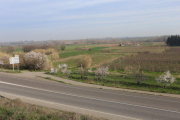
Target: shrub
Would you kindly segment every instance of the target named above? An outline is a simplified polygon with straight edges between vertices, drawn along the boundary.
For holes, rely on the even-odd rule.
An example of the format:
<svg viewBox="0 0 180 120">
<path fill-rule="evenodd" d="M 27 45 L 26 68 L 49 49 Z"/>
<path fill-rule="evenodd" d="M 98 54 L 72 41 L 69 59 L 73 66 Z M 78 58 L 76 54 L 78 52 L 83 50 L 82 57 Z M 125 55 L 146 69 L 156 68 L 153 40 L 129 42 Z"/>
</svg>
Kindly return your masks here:
<svg viewBox="0 0 180 120">
<path fill-rule="evenodd" d="M 37 49 L 33 50 L 33 52 L 44 54 L 46 51 L 43 49 Z"/>
<path fill-rule="evenodd" d="M 58 60 L 59 59 L 59 55 L 60 54 L 56 53 L 51 55 L 51 58 L 54 62 L 54 60 Z"/>
<path fill-rule="evenodd" d="M 40 46 L 34 45 L 24 45 L 23 48 L 24 53 L 25 52 L 29 52 L 36 49 L 40 49 Z"/>
<path fill-rule="evenodd" d="M 64 69 L 67 69 L 67 65 L 65 64 L 61 64 L 60 66 L 60 64 L 56 67 L 58 67 L 60 71 Z"/>
<path fill-rule="evenodd" d="M 67 70 L 67 65 L 65 64 L 60 65 L 59 63 L 58 67 L 61 72 L 66 76 L 69 77 L 69 76 L 71 72 L 70 70 Z"/>
<path fill-rule="evenodd" d="M 52 74 L 57 73 L 57 69 L 51 68 L 50 69 L 50 74 Z"/>
<path fill-rule="evenodd" d="M 8 46 L 7 51 L 9 53 L 14 52 L 14 47 L 12 46 Z"/>
<path fill-rule="evenodd" d="M 78 58 L 80 59 L 77 59 L 77 65 L 78 67 L 89 68 L 90 67 L 92 62 L 92 58 L 88 55 L 82 55 Z"/>
<path fill-rule="evenodd" d="M 170 72 L 171 71 L 165 71 L 167 72 L 163 72 L 165 73 L 160 76 L 156 78 L 156 81 L 159 83 L 163 83 L 164 84 L 164 88 L 166 88 L 166 86 L 174 82 L 175 81 L 175 77 L 172 76 Z"/>
<path fill-rule="evenodd" d="M 82 67 L 81 66 L 78 70 L 78 72 L 81 76 L 81 80 L 85 74 L 86 76 L 87 70 Z"/>
<path fill-rule="evenodd" d="M 61 45 L 60 49 L 63 50 L 67 49 L 66 48 L 66 46 L 65 45 Z"/>
<path fill-rule="evenodd" d="M 101 68 L 97 68 L 97 70 L 95 72 L 95 76 L 99 78 L 102 77 L 106 76 L 106 74 L 109 74 L 108 70 L 110 69 L 107 67 L 99 67 Z"/>
<path fill-rule="evenodd" d="M 3 67 L 8 68 L 12 65 L 10 65 L 9 57 L 11 57 L 7 54 L 2 52 L 0 52 L 0 61 L 2 61 L 2 64 L 0 64 L 1 68 L 3 65 Z"/>
<path fill-rule="evenodd" d="M 38 53 L 32 51 L 28 53 L 24 56 L 24 60 L 25 66 L 27 69 L 32 69 L 36 71 L 37 70 L 41 70 L 45 68 L 46 65 L 47 67 L 47 58 L 44 54 Z"/>
<path fill-rule="evenodd" d="M 138 85 L 140 85 L 142 81 L 146 80 L 145 79 L 145 75 L 143 71 L 140 72 L 135 70 L 134 68 L 133 71 L 132 77 L 137 81 Z"/>
<path fill-rule="evenodd" d="M 66 77 L 70 77 L 69 76 L 71 73 L 71 71 L 66 69 L 61 71 Z"/>
<path fill-rule="evenodd" d="M 41 46 L 41 49 L 48 49 L 56 47 L 55 46 L 51 44 L 45 44 Z"/>
<path fill-rule="evenodd" d="M 46 55 L 50 55 L 51 54 L 56 53 L 56 51 L 54 49 L 50 48 L 51 49 L 47 49 L 45 52 Z"/>
</svg>

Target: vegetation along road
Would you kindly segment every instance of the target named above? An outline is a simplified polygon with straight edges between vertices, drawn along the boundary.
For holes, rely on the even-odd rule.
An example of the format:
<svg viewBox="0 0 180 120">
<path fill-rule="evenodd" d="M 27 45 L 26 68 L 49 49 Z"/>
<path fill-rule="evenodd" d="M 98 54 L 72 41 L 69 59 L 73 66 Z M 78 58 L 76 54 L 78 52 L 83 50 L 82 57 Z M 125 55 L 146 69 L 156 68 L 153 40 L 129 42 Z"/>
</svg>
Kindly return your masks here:
<svg viewBox="0 0 180 120">
<path fill-rule="evenodd" d="M 156 96 L 144 94 L 140 94 L 127 92 L 107 90 L 91 88 L 88 88 L 60 83 L 52 81 L 48 81 L 33 79 L 26 79 L 13 76 L 8 76 L 4 73 L 0 73 L 0 87 L 1 95 L 4 95 L 5 97 L 14 98 L 18 97 L 24 101 L 30 103 L 63 110 L 72 111 L 80 113 L 83 113 L 96 116 L 100 116 L 111 119 L 120 119 L 124 120 L 129 119 L 129 120 L 134 119 L 159 120 L 180 120 L 180 103 L 178 98 L 165 97 L 161 96 Z"/>
</svg>

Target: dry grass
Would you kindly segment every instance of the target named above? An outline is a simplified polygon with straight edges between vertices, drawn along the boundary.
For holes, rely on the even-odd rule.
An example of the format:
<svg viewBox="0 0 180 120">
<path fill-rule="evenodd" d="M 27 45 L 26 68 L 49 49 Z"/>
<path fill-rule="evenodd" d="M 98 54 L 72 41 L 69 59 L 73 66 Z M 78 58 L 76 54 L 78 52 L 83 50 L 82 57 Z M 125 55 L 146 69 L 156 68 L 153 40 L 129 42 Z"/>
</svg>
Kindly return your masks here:
<svg viewBox="0 0 180 120">
<path fill-rule="evenodd" d="M 104 120 L 101 118 L 97 118 L 89 116 L 79 114 L 71 112 L 66 112 L 58 110 L 42 107 L 34 105 L 28 104 L 25 103 L 19 100 L 20 99 L 11 100 L 4 98 L 0 98 L 0 120 Z"/>
<path fill-rule="evenodd" d="M 58 52 L 54 51 L 56 50 L 51 48 L 49 50 L 48 48 L 45 52 L 46 55 L 50 55 Z"/>
<path fill-rule="evenodd" d="M 57 53 L 52 54 L 50 55 L 52 60 L 54 61 L 59 59 L 59 54 Z"/>
<path fill-rule="evenodd" d="M 44 49 L 34 49 L 36 50 L 31 50 L 37 53 L 45 54 L 46 50 Z"/>
<path fill-rule="evenodd" d="M 3 52 L 0 52 L 0 58 L 4 56 L 8 56 L 9 58 L 10 55 Z"/>
<path fill-rule="evenodd" d="M 80 67 L 82 66 L 84 68 L 90 68 L 92 61 L 92 60 L 91 56 L 86 54 L 87 55 L 80 55 L 79 59 L 77 59 L 77 66 Z"/>
<path fill-rule="evenodd" d="M 122 49 L 118 51 L 114 51 L 114 52 L 123 53 L 140 53 L 144 52 L 157 53 L 161 53 L 170 48 L 167 46 L 136 46 L 134 47 L 118 47 Z"/>
</svg>

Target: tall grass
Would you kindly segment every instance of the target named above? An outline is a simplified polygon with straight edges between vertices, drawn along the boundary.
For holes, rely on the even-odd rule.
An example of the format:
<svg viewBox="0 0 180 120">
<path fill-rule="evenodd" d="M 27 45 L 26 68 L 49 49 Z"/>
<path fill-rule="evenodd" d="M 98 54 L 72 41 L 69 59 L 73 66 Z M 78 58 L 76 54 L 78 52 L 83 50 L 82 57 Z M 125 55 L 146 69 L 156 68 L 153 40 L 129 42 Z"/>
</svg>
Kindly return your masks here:
<svg viewBox="0 0 180 120">
<path fill-rule="evenodd" d="M 27 104 L 19 100 L 20 99 L 11 100 L 3 98 L 0 98 L 0 120 L 105 120 L 102 118 L 97 118 L 90 116 L 83 115 L 72 112 L 68 112 L 52 109 L 38 106 L 29 104 Z"/>
</svg>

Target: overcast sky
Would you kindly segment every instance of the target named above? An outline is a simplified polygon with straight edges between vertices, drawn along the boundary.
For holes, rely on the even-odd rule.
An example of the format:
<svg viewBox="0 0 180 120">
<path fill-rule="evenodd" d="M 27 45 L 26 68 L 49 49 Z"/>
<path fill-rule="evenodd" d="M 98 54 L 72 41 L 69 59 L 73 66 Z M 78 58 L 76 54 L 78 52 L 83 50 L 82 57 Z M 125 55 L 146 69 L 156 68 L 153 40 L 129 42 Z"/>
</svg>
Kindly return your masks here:
<svg viewBox="0 0 180 120">
<path fill-rule="evenodd" d="M 180 0 L 0 0 L 0 42 L 9 41 L 37 40 L 46 40 L 79 39 L 84 38 L 117 37 L 147 36 L 165 35 L 178 34 L 180 33 Z"/>
</svg>

